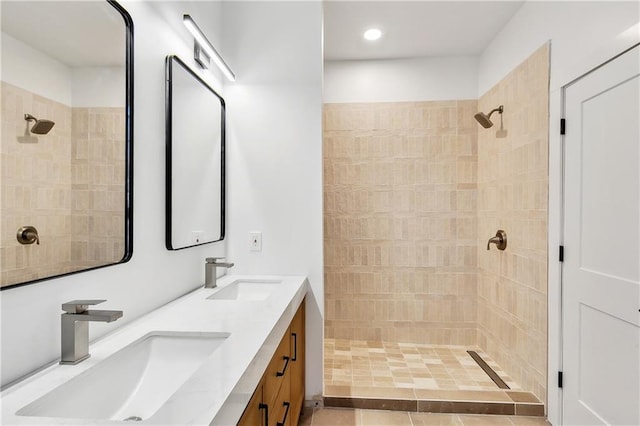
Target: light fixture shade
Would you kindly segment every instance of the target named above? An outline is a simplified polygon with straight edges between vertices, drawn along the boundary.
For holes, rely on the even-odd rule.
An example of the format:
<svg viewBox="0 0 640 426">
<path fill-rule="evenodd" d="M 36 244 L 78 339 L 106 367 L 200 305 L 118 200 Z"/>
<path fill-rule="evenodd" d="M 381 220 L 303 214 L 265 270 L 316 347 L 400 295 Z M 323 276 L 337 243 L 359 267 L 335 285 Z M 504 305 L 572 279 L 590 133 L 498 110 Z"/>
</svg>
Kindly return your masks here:
<svg viewBox="0 0 640 426">
<path fill-rule="evenodd" d="M 203 33 L 189 14 L 183 14 L 183 22 L 194 38 L 196 43 L 199 44 L 202 49 L 206 54 L 218 67 L 230 81 L 235 81 L 235 75 Z"/>
</svg>

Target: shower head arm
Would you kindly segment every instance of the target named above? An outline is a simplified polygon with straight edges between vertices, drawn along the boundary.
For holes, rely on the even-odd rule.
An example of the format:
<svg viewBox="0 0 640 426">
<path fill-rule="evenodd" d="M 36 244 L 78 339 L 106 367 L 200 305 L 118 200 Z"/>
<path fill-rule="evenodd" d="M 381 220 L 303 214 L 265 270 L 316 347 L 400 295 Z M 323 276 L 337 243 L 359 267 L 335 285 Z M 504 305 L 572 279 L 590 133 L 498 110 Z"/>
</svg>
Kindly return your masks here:
<svg viewBox="0 0 640 426">
<path fill-rule="evenodd" d="M 490 112 L 487 117 L 489 120 L 493 113 L 498 112 L 500 114 L 504 113 L 503 112 L 503 105 L 500 105 L 500 106 L 490 111 Z"/>
<path fill-rule="evenodd" d="M 27 121 L 37 121 L 36 117 L 33 116 L 33 115 L 26 113 L 24 115 L 24 119 Z"/>
</svg>

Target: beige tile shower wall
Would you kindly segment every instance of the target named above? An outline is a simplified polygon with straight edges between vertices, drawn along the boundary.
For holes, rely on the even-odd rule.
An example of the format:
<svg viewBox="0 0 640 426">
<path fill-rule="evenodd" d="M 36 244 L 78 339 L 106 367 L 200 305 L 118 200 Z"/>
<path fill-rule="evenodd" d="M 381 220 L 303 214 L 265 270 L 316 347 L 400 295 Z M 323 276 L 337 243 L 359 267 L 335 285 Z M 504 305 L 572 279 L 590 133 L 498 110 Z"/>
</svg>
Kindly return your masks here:
<svg viewBox="0 0 640 426">
<path fill-rule="evenodd" d="M 478 145 L 478 343 L 521 387 L 536 394 L 544 402 L 546 398 L 547 340 L 547 215 L 548 181 L 548 110 L 549 50 L 546 44 L 509 74 L 479 100 L 479 109 L 486 112 L 503 103 L 504 107 L 503 119 L 505 135 L 498 135 L 501 120 L 497 114 L 493 116 L 496 126 L 479 130 Z M 505 230 L 508 237 L 508 245 L 505 251 L 498 251 L 493 245 L 490 251 L 486 251 L 486 242 L 499 229 Z"/>
<path fill-rule="evenodd" d="M 442 344 L 476 344 L 476 255 L 476 189 L 477 131 L 473 116 L 477 107 L 477 100 L 436 102 L 351 104 L 326 104 L 324 110 L 324 247 L 325 269 L 325 336 L 330 338 Z"/>
<path fill-rule="evenodd" d="M 124 218 L 125 144 L 125 108 L 73 108 L 72 149 L 71 153 L 72 191 L 71 207 L 74 231 L 71 241 L 71 253 L 74 264 L 79 268 L 91 267 L 120 261 L 124 254 Z"/>
<path fill-rule="evenodd" d="M 2 176 L 2 196 L 0 210 L 1 222 L 0 242 L 1 272 L 0 286 L 31 280 L 70 271 L 70 228 L 71 178 L 69 168 L 71 121 L 71 108 L 42 97 L 2 81 L 2 131 L 0 145 Z M 56 124 L 47 135 L 32 135 L 24 118 L 26 112 L 38 117 L 53 120 Z M 24 225 L 35 226 L 39 232 L 41 245 L 21 245 L 16 238 L 17 229 Z"/>
</svg>

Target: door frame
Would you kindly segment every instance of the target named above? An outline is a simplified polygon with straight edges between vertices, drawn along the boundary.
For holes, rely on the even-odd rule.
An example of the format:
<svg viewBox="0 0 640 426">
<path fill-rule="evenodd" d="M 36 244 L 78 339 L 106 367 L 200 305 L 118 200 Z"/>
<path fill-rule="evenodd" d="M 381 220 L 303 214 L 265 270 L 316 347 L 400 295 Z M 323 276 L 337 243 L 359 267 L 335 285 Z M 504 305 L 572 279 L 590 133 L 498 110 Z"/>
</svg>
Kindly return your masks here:
<svg viewBox="0 0 640 426">
<path fill-rule="evenodd" d="M 560 133 L 560 121 L 565 115 L 565 89 L 585 76 L 630 50 L 640 45 L 640 35 L 633 33 L 631 37 L 614 39 L 595 50 L 592 56 L 576 63 L 570 70 L 563 70 L 558 74 L 575 76 L 558 87 L 550 87 L 549 102 L 549 188 L 548 221 L 548 333 L 547 392 L 547 399 L 546 403 L 548 420 L 554 425 L 562 425 L 563 390 L 558 386 L 558 372 L 562 371 L 562 264 L 559 260 L 559 247 L 564 244 L 563 216 L 564 164 L 564 138 Z M 552 63 L 551 72 L 555 71 Z"/>
</svg>

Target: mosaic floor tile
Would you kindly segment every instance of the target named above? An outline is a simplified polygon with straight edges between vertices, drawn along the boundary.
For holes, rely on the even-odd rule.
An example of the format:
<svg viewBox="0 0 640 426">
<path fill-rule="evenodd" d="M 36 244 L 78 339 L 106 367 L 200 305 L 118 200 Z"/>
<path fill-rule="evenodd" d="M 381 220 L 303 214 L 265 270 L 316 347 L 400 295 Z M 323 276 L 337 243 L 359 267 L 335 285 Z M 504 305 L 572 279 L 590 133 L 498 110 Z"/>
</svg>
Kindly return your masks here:
<svg viewBox="0 0 640 426">
<path fill-rule="evenodd" d="M 324 370 L 325 386 L 355 386 L 390 387 L 435 390 L 498 390 L 497 386 L 478 365 L 466 351 L 475 350 L 514 391 L 520 389 L 508 375 L 485 353 L 478 348 L 448 345 L 435 345 L 348 340 L 344 339 L 325 339 L 324 348 Z"/>
</svg>

